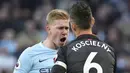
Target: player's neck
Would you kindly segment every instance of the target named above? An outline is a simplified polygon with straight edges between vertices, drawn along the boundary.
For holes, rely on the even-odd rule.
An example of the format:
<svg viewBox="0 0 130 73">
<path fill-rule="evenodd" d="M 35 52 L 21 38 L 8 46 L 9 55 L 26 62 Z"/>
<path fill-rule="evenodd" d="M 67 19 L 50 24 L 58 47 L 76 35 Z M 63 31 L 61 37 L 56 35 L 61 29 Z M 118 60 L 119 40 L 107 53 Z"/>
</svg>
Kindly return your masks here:
<svg viewBox="0 0 130 73">
<path fill-rule="evenodd" d="M 45 38 L 47 39 L 43 41 L 43 44 L 47 47 L 51 49 L 55 49 L 56 47 L 52 41 L 48 38 Z"/>
<path fill-rule="evenodd" d="M 76 38 L 77 37 L 84 34 L 93 34 L 91 29 L 87 29 L 89 30 L 81 30 L 76 34 Z"/>
</svg>

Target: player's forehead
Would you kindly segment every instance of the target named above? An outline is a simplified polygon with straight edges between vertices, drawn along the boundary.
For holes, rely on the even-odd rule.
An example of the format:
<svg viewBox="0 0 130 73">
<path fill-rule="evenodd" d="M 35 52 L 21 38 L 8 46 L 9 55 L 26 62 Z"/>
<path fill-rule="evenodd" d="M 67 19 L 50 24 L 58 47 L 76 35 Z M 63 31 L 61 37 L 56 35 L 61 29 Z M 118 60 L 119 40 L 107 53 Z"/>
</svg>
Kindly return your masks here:
<svg viewBox="0 0 130 73">
<path fill-rule="evenodd" d="M 59 19 L 61 20 L 54 20 L 54 24 L 53 25 L 57 27 L 69 27 L 69 20 L 65 20 Z"/>
</svg>

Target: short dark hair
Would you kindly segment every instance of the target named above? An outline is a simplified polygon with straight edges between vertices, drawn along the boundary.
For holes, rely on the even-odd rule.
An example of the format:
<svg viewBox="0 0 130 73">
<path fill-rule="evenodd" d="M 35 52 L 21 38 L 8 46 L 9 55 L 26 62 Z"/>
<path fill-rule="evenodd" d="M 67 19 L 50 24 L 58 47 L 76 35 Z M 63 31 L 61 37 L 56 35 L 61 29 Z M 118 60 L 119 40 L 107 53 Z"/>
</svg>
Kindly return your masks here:
<svg viewBox="0 0 130 73">
<path fill-rule="evenodd" d="M 91 27 L 89 23 L 90 20 L 92 16 L 91 8 L 90 7 L 86 2 L 82 1 L 77 1 L 75 4 L 74 3 L 70 9 L 69 8 L 70 18 L 73 20 L 71 21 L 78 25 L 79 28 L 84 29 L 89 29 Z"/>
</svg>

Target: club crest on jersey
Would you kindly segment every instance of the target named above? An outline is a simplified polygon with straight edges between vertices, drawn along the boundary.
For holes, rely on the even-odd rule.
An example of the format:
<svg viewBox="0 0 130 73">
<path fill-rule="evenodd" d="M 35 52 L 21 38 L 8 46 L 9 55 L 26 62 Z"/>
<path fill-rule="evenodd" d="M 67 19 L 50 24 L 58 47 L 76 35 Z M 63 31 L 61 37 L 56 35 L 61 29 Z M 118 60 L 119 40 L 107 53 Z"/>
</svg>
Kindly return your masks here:
<svg viewBox="0 0 130 73">
<path fill-rule="evenodd" d="M 19 69 L 21 65 L 19 59 L 15 66 L 15 69 Z"/>
</svg>

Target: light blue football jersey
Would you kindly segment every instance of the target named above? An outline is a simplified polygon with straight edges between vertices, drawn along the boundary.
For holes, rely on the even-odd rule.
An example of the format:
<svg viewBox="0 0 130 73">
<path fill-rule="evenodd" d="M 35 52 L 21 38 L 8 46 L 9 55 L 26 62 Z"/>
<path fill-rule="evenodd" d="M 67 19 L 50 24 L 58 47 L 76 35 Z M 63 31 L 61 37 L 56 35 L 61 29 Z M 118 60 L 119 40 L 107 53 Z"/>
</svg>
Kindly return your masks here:
<svg viewBox="0 0 130 73">
<path fill-rule="evenodd" d="M 41 42 L 37 44 L 24 50 L 20 56 L 16 65 L 13 73 L 50 73 L 51 69 L 54 64 L 54 60 L 53 60 L 56 55 L 57 51 L 46 47 L 41 43 Z"/>
</svg>

